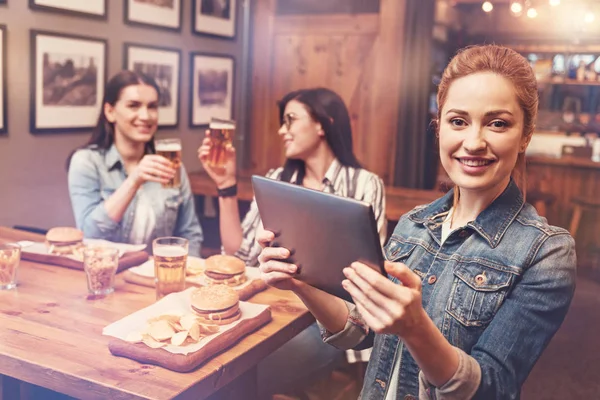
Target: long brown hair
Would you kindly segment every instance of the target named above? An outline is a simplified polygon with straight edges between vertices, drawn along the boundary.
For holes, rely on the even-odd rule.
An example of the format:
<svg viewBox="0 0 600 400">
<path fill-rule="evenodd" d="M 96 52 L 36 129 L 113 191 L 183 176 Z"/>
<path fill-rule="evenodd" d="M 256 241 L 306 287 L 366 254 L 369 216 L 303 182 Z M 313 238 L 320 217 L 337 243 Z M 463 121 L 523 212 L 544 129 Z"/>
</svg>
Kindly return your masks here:
<svg viewBox="0 0 600 400">
<path fill-rule="evenodd" d="M 492 72 L 512 81 L 519 104 L 524 113 L 523 137 L 530 139 L 534 132 L 538 110 L 539 98 L 536 78 L 528 61 L 522 56 L 513 50 L 505 47 L 494 45 L 480 45 L 465 48 L 459 51 L 450 62 L 443 74 L 438 89 L 437 99 L 438 107 L 437 124 L 437 134 L 439 130 L 442 109 L 445 104 L 450 86 L 457 79 L 473 74 L 483 72 Z M 518 157 L 512 175 L 525 196 L 526 190 L 525 152 L 523 148 Z M 458 200 L 459 192 L 455 186 L 455 205 Z"/>
</svg>

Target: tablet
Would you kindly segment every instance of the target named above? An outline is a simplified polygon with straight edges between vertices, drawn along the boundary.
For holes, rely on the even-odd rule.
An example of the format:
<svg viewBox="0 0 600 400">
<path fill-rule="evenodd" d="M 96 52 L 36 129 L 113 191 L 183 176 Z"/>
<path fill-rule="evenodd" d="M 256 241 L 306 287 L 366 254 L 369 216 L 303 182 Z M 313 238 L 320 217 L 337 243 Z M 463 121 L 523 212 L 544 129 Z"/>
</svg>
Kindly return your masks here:
<svg viewBox="0 0 600 400">
<path fill-rule="evenodd" d="M 257 206 L 265 229 L 275 232 L 276 237 L 271 246 L 283 247 L 291 250 L 291 256 L 287 261 L 298 266 L 297 279 L 343 299 L 352 301 L 351 297 L 343 288 L 341 283 L 345 278 L 343 269 L 356 261 L 362 261 L 384 275 L 384 259 L 373 211 L 370 204 L 356 200 L 305 188 L 301 186 L 257 176 L 251 176 Z"/>
</svg>

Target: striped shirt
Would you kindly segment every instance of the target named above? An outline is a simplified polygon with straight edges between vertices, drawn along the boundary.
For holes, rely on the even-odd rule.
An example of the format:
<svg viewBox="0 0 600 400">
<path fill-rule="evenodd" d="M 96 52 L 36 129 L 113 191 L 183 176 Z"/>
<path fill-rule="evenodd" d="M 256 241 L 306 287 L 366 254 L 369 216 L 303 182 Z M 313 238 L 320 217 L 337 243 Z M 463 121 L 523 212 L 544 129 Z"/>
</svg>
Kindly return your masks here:
<svg viewBox="0 0 600 400">
<path fill-rule="evenodd" d="M 356 199 L 371 204 L 374 213 L 381 242 L 383 246 L 386 236 L 385 209 L 385 198 L 383 182 L 377 175 L 366 170 L 342 166 L 338 160 L 334 159 L 323 178 L 322 187 L 323 192 Z M 262 222 L 260 218 L 256 201 L 253 201 L 242 223 L 243 240 L 240 248 L 235 255 L 245 261 L 247 265 L 258 266 L 258 257 L 261 251 L 259 243 L 255 240 L 259 227 L 262 228 Z M 267 173 L 266 178 L 280 180 L 284 168 L 280 167 Z M 296 179 L 296 172 L 291 179 L 293 183 Z"/>
</svg>

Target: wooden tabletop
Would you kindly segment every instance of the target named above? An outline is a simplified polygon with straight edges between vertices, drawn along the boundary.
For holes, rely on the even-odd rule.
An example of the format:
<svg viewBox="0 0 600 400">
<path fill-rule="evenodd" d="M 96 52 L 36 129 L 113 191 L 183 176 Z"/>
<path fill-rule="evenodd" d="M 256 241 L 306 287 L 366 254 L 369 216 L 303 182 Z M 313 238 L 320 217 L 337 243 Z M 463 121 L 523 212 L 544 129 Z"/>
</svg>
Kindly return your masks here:
<svg viewBox="0 0 600 400">
<path fill-rule="evenodd" d="M 425 190 L 391 186 L 385 188 L 386 194 L 386 216 L 389 221 L 397 221 L 403 215 L 417 206 L 429 203 L 443 195 L 442 192 L 435 190 Z M 217 190 L 215 185 L 211 178 L 205 173 L 201 171 L 189 173 L 190 184 L 192 192 L 196 195 L 213 196 L 217 196 Z M 249 174 L 242 174 L 238 178 L 238 199 L 245 201 L 252 201 L 254 195 Z"/>
<path fill-rule="evenodd" d="M 88 299 L 84 272 L 22 260 L 18 269 L 19 283 L 17 290 L 0 291 L 0 374 L 80 398 L 91 399 L 117 398 L 122 399 L 138 398 L 169 399 L 174 397 L 204 399 L 243 374 L 314 321 L 302 303 L 291 293 L 270 288 L 252 297 L 249 301 L 271 306 L 273 320 L 232 347 L 190 373 L 178 373 L 154 366 L 144 365 L 132 360 L 112 356 L 108 349 L 109 337 L 100 334 L 105 326 L 155 302 L 154 289 L 126 283 L 119 275 L 116 280 L 116 292 L 102 299 Z M 25 240 L 41 241 L 43 236 L 0 227 L 0 240 L 10 241 Z"/>
</svg>

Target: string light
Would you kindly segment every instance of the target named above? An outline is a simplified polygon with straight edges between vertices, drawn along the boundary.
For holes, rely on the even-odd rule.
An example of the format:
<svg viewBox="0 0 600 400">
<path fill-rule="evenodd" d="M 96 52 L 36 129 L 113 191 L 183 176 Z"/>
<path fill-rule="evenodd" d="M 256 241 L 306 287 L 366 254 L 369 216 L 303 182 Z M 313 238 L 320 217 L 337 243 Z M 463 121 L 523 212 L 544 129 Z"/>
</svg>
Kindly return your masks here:
<svg viewBox="0 0 600 400">
<path fill-rule="evenodd" d="M 522 13 L 523 9 L 523 7 L 521 3 L 517 1 L 515 1 L 511 3 L 510 9 L 513 14 L 518 15 Z"/>
<path fill-rule="evenodd" d="M 549 2 L 550 6 L 555 7 L 559 5 L 560 5 L 560 0 L 549 0 Z"/>
<path fill-rule="evenodd" d="M 594 22 L 595 18 L 595 17 L 594 13 L 590 12 L 586 12 L 584 19 L 587 24 Z"/>
<path fill-rule="evenodd" d="M 538 15 L 537 10 L 534 8 L 532 7 L 527 10 L 527 16 L 532 19 L 537 17 Z"/>
<path fill-rule="evenodd" d="M 482 8 L 484 12 L 488 13 L 492 11 L 494 7 L 492 3 L 490 1 L 486 1 L 482 4 Z"/>
</svg>

